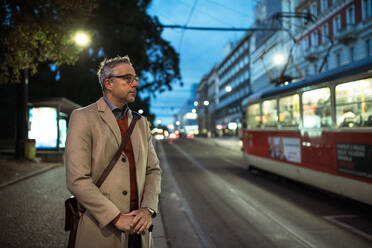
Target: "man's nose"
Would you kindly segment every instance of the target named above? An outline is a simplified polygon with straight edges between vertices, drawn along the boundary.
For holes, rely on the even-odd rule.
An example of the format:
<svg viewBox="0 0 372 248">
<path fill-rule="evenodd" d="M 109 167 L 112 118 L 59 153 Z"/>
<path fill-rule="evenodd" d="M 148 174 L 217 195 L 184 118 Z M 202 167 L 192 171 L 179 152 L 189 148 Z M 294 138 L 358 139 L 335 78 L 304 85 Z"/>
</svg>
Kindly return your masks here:
<svg viewBox="0 0 372 248">
<path fill-rule="evenodd" d="M 139 83 L 140 82 L 135 79 L 134 78 L 131 84 L 131 86 L 137 88 L 139 84 Z"/>
</svg>

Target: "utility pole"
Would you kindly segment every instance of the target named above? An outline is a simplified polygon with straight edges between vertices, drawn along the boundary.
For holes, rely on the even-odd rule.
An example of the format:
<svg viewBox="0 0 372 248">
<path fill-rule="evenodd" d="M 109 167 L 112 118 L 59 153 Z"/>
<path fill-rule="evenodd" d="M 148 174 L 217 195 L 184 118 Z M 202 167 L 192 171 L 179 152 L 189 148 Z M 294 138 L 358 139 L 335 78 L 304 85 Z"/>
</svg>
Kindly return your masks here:
<svg viewBox="0 0 372 248">
<path fill-rule="evenodd" d="M 27 138 L 28 126 L 28 112 L 27 114 L 28 106 L 27 108 L 28 102 L 28 94 L 29 74 L 29 70 L 27 67 L 23 72 L 23 79 L 20 84 L 17 85 L 17 110 L 16 114 L 17 122 L 16 140 L 15 155 L 16 158 L 25 158 L 25 142 Z"/>
</svg>

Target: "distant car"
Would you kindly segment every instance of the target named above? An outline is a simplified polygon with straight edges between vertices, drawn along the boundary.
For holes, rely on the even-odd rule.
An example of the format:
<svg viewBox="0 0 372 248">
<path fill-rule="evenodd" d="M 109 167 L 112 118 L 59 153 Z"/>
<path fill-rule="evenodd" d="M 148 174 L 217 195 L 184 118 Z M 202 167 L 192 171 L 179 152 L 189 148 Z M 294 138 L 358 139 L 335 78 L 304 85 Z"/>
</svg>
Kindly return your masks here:
<svg viewBox="0 0 372 248">
<path fill-rule="evenodd" d="M 169 135 L 169 139 L 173 139 L 171 140 L 176 139 L 180 136 L 174 133 L 172 133 Z"/>
<path fill-rule="evenodd" d="M 155 134 L 154 137 L 156 140 L 164 140 L 164 135 L 162 134 Z"/>
<path fill-rule="evenodd" d="M 186 138 L 191 139 L 195 138 L 194 137 L 194 134 L 188 134 L 187 133 Z"/>
</svg>

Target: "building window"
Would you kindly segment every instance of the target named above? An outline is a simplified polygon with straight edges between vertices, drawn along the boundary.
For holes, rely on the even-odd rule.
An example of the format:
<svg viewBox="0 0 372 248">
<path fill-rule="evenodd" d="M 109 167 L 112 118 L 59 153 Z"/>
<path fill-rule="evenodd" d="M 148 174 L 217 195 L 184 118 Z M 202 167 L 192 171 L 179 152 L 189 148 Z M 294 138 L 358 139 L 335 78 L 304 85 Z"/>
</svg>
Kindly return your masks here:
<svg viewBox="0 0 372 248">
<path fill-rule="evenodd" d="M 355 58 L 354 57 L 354 49 L 355 51 L 354 47 L 350 47 L 350 62 L 353 62 Z"/>
<path fill-rule="evenodd" d="M 371 0 L 362 0 L 362 7 L 363 15 L 363 19 L 367 19 L 367 18 L 371 17 L 372 13 L 371 15 Z"/>
<path fill-rule="evenodd" d="M 327 23 L 325 23 L 322 27 L 321 39 L 322 43 L 323 44 L 327 43 L 329 40 L 329 24 Z"/>
<path fill-rule="evenodd" d="M 336 35 L 339 31 L 340 33 L 341 27 L 341 17 L 342 16 L 338 15 L 333 19 L 333 26 L 334 32 Z"/>
<path fill-rule="evenodd" d="M 324 71 L 328 71 L 329 69 L 328 61 L 326 61 L 324 65 Z"/>
<path fill-rule="evenodd" d="M 318 46 L 318 30 L 314 30 L 314 32 L 312 32 L 311 36 L 312 42 L 312 46 L 314 47 Z"/>
<path fill-rule="evenodd" d="M 328 6 L 328 0 L 321 0 L 321 12 L 325 12 L 323 11 L 327 10 Z"/>
<path fill-rule="evenodd" d="M 310 13 L 315 16 L 317 16 L 317 3 L 315 2 L 313 2 L 310 7 Z"/>
<path fill-rule="evenodd" d="M 346 18 L 347 28 L 350 28 L 351 25 L 355 24 L 355 9 L 353 4 L 351 7 L 347 9 L 346 14 Z"/>
<path fill-rule="evenodd" d="M 372 56 L 372 39 L 368 39 L 367 41 L 366 39 L 367 56 L 370 57 Z"/>
<path fill-rule="evenodd" d="M 336 58 L 336 64 L 338 68 L 341 64 L 341 54 L 342 53 L 338 52 L 335 54 Z"/>
</svg>

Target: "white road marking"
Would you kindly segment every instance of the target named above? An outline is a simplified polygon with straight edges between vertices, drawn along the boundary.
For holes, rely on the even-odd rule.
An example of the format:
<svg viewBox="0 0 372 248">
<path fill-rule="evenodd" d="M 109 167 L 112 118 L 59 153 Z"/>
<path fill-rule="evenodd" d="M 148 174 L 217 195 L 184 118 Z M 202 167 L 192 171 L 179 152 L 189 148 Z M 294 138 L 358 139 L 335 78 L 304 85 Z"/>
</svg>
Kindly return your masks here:
<svg viewBox="0 0 372 248">
<path fill-rule="evenodd" d="M 345 229 L 346 229 L 351 232 L 361 236 L 367 239 L 372 241 L 372 235 L 366 233 L 341 221 L 337 220 L 339 218 L 354 218 L 359 217 L 356 215 L 335 215 L 331 216 L 323 216 L 323 218 L 332 223 Z"/>
<path fill-rule="evenodd" d="M 315 248 L 320 246 L 313 244 L 300 234 L 293 228 L 285 224 L 283 220 L 281 220 L 267 209 L 264 209 L 263 206 L 257 203 L 255 204 L 251 201 L 254 199 L 247 200 L 247 196 L 237 190 L 228 182 L 211 172 L 207 169 L 201 164 L 183 150 L 177 145 L 173 143 L 172 147 L 179 151 L 181 153 L 195 166 L 205 172 L 212 177 L 217 181 L 220 181 L 220 185 L 224 185 L 224 188 L 230 191 L 234 195 L 235 195 L 237 200 L 239 200 L 244 207 L 251 212 L 255 214 L 252 216 L 261 216 L 257 219 L 265 219 L 276 224 L 286 231 L 289 234 L 293 237 L 293 239 L 300 243 L 302 247 L 306 247 Z M 228 185 L 228 187 L 225 186 Z"/>
<path fill-rule="evenodd" d="M 183 209 L 186 215 L 194 228 L 196 236 L 198 236 L 201 241 L 202 245 L 207 248 L 211 247 L 215 247 L 215 245 L 211 243 L 207 238 L 206 240 L 207 235 L 203 232 L 200 226 L 196 220 L 193 214 L 191 209 L 183 195 L 173 175 L 168 163 L 165 153 L 164 149 L 161 143 L 159 142 L 159 146 L 160 155 L 162 158 L 162 165 L 167 171 L 170 175 L 170 178 L 175 190 L 177 195 L 172 195 L 172 197 L 179 198 L 179 199 L 182 203 Z"/>
</svg>

